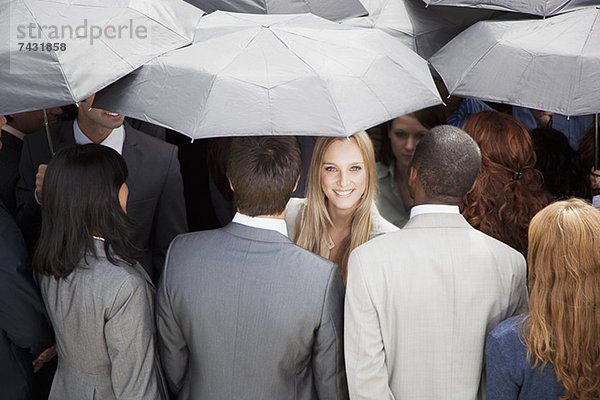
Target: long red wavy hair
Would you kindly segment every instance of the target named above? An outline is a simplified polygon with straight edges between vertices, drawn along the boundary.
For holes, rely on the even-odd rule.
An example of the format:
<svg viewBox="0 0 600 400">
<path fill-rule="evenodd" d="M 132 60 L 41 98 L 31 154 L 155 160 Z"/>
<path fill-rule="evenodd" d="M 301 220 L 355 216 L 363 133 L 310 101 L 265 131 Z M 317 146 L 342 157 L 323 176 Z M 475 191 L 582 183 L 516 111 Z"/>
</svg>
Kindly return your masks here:
<svg viewBox="0 0 600 400">
<path fill-rule="evenodd" d="M 463 199 L 463 215 L 471 225 L 483 232 L 505 243 L 525 254 L 527 247 L 527 231 L 530 219 L 548 203 L 548 197 L 543 190 L 541 173 L 535 169 L 536 159 L 531 138 L 525 126 L 508 114 L 490 111 L 484 111 L 471 116 L 462 128 L 479 144 L 482 156 L 481 168 L 473 186 Z"/>
</svg>

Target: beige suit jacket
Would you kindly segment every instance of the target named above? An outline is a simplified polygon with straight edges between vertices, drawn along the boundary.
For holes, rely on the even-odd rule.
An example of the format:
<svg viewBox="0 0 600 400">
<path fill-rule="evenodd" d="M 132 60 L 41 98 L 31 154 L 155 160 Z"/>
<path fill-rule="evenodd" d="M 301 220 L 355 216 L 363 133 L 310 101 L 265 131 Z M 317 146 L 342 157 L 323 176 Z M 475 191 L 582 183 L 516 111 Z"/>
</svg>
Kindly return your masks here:
<svg viewBox="0 0 600 400">
<path fill-rule="evenodd" d="M 403 229 L 374 239 L 356 249 L 350 256 L 345 307 L 345 357 L 351 399 L 470 400 L 484 397 L 484 344 L 487 335 L 500 321 L 527 310 L 526 269 L 524 257 L 512 248 L 472 228 L 460 214 L 420 214 L 410 219 Z"/>
</svg>

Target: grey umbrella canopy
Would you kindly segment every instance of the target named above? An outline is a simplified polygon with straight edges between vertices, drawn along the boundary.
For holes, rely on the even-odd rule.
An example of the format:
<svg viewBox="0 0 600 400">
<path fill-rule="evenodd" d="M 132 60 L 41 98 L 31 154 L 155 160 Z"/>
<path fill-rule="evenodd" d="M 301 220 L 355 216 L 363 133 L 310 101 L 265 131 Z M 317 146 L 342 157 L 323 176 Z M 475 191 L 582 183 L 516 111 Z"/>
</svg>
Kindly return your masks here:
<svg viewBox="0 0 600 400">
<path fill-rule="evenodd" d="M 600 112 L 600 7 L 589 7 L 583 9 L 543 19 L 530 19 L 518 18 L 478 22 L 450 42 L 430 59 L 431 64 L 439 72 L 451 94 L 551 111 L 566 115 L 582 115 Z"/>
<path fill-rule="evenodd" d="M 338 21 L 345 18 L 367 15 L 367 11 L 363 6 L 359 0 L 185 0 L 190 3 L 204 10 L 209 13 L 219 10 L 224 11 L 257 14 L 290 14 L 311 13 L 333 21 Z"/>
<path fill-rule="evenodd" d="M 5 0 L 0 2 L 0 29 L 3 39 L 0 46 L 0 114 L 8 114 L 75 103 L 82 100 L 150 60 L 168 51 L 187 45 L 192 42 L 194 29 L 205 12 L 179 0 Z"/>
<path fill-rule="evenodd" d="M 146 64 L 138 71 L 118 81 L 97 95 L 96 102 L 99 107 L 144 120 L 176 130 L 193 138 L 223 136 L 264 135 L 314 135 L 347 136 L 403 114 L 441 103 L 426 62 L 395 38 L 377 30 L 348 28 L 310 14 L 292 15 L 257 15 L 216 12 L 203 18 L 197 29 L 194 44 L 168 53 Z"/>
<path fill-rule="evenodd" d="M 344 25 L 379 29 L 402 40 L 404 44 L 423 57 L 427 59 L 459 33 L 471 25 L 478 21 L 490 18 L 500 13 L 489 10 L 480 10 L 461 7 L 428 7 L 420 0 L 361 0 L 370 15 L 364 17 L 352 18 L 342 21 Z"/>
<path fill-rule="evenodd" d="M 575 10 L 587 6 L 593 6 L 599 4 L 598 0 L 421 0 L 429 5 L 452 6 L 457 6 L 483 8 L 505 11 L 516 12 L 544 16 L 549 16 Z"/>
</svg>

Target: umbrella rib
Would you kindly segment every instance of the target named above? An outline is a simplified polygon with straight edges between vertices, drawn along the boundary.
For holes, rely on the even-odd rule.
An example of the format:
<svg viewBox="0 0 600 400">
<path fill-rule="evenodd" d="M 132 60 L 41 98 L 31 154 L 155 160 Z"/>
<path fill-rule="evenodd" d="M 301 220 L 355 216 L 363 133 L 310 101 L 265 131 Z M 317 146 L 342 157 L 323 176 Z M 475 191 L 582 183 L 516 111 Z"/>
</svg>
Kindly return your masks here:
<svg viewBox="0 0 600 400">
<path fill-rule="evenodd" d="M 364 79 L 364 74 L 359 77 L 360 80 L 368 89 L 379 102 L 385 110 L 387 114 L 387 118 L 388 120 L 392 119 L 392 115 L 384 103 L 379 97 L 375 91 L 370 87 Z M 375 61 L 372 61 L 371 63 L 365 72 L 366 74 L 372 68 Z M 401 65 L 397 63 L 392 59 L 386 56 L 385 57 L 387 58 L 397 65 L 399 65 L 403 69 Z"/>
<path fill-rule="evenodd" d="M 484 52 L 476 59 L 466 68 L 464 70 L 461 75 L 459 81 L 458 79 L 457 83 L 462 83 L 463 82 L 466 75 L 490 52 L 498 45 L 498 42 L 495 42 Z M 450 96 L 456 89 L 456 86 L 453 91 L 448 88 Z M 457 85 L 458 88 L 458 84 Z"/>
<path fill-rule="evenodd" d="M 184 40 L 189 44 L 187 44 L 188 46 L 192 40 L 193 42 L 193 39 L 191 40 L 183 36 L 179 33 L 175 31 L 175 30 L 160 22 L 154 18 L 148 15 L 144 14 L 138 10 L 129 6 L 128 7 L 126 7 L 135 12 L 138 14 L 152 21 L 166 29 Z M 180 47 L 186 47 L 184 46 L 186 45 L 182 46 Z"/>
<path fill-rule="evenodd" d="M 79 101 L 75 97 L 71 86 L 66 76 L 62 67 L 62 64 L 56 51 L 52 51 L 56 58 L 56 61 L 60 66 L 59 70 L 65 82 L 71 97 L 74 101 Z M 38 20 L 26 2 L 21 3 L 26 7 L 31 17 L 39 27 L 40 25 Z M 44 36 L 46 40 L 44 41 L 48 42 L 48 38 L 45 32 L 42 29 L 41 31 Z"/>
<path fill-rule="evenodd" d="M 292 50 L 272 29 L 271 31 L 277 40 L 278 40 L 289 50 L 291 54 L 299 60 L 311 70 L 319 79 L 323 80 L 319 73 L 307 62 L 301 57 Z M 329 91 L 327 91 L 331 103 L 333 107 L 338 118 L 338 120 L 342 127 L 345 133 L 346 131 L 346 127 L 340 113 L 338 108 L 333 99 Z M 299 36 L 306 37 L 301 35 Z M 324 83 L 327 85 L 327 82 Z"/>
<path fill-rule="evenodd" d="M 269 116 L 269 123 L 270 125 L 269 130 L 272 135 L 274 130 L 273 117 L 273 108 L 271 102 L 271 92 L 270 87 L 269 70 L 268 66 L 269 67 L 266 56 L 265 57 L 264 49 L 261 48 L 261 54 L 262 54 L 265 65 L 265 73 L 267 80 L 267 86 L 266 90 L 268 101 L 267 99 L 267 104 Z"/>
<path fill-rule="evenodd" d="M 201 108 L 201 112 L 198 115 L 195 125 L 196 127 L 200 127 L 201 123 L 204 119 L 206 115 L 207 111 L 207 108 L 208 100 L 212 92 L 212 90 L 219 75 L 215 74 L 214 74 L 213 78 L 210 83 L 210 86 L 206 92 L 206 96 L 203 98 L 204 102 L 200 102 L 197 104 L 203 104 L 205 105 Z"/>
<path fill-rule="evenodd" d="M 582 46 L 579 54 L 577 58 L 578 71 L 581 72 L 582 66 L 582 60 L 583 52 L 586 48 L 590 40 L 592 34 L 593 28 L 597 21 L 600 14 L 597 10 L 596 14 L 590 26 L 590 29 Z M 572 111 L 573 94 L 575 90 L 575 84 L 576 86 L 575 80 L 576 74 L 572 74 L 569 97 L 569 102 L 567 110 L 570 114 L 571 109 Z"/>
</svg>

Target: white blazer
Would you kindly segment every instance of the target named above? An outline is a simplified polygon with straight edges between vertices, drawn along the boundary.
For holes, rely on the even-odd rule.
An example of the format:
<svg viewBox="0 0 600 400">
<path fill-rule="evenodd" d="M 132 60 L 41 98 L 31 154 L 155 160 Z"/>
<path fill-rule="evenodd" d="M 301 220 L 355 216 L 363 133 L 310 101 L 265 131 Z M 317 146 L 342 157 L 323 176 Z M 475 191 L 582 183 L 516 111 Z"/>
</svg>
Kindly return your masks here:
<svg viewBox="0 0 600 400">
<path fill-rule="evenodd" d="M 403 229 L 374 239 L 357 248 L 350 256 L 345 305 L 345 359 L 351 399 L 470 400 L 484 397 L 484 344 L 488 334 L 500 321 L 527 310 L 526 267 L 523 255 L 508 246 L 472 228 L 460 214 L 429 213 L 412 217 Z"/>
</svg>

